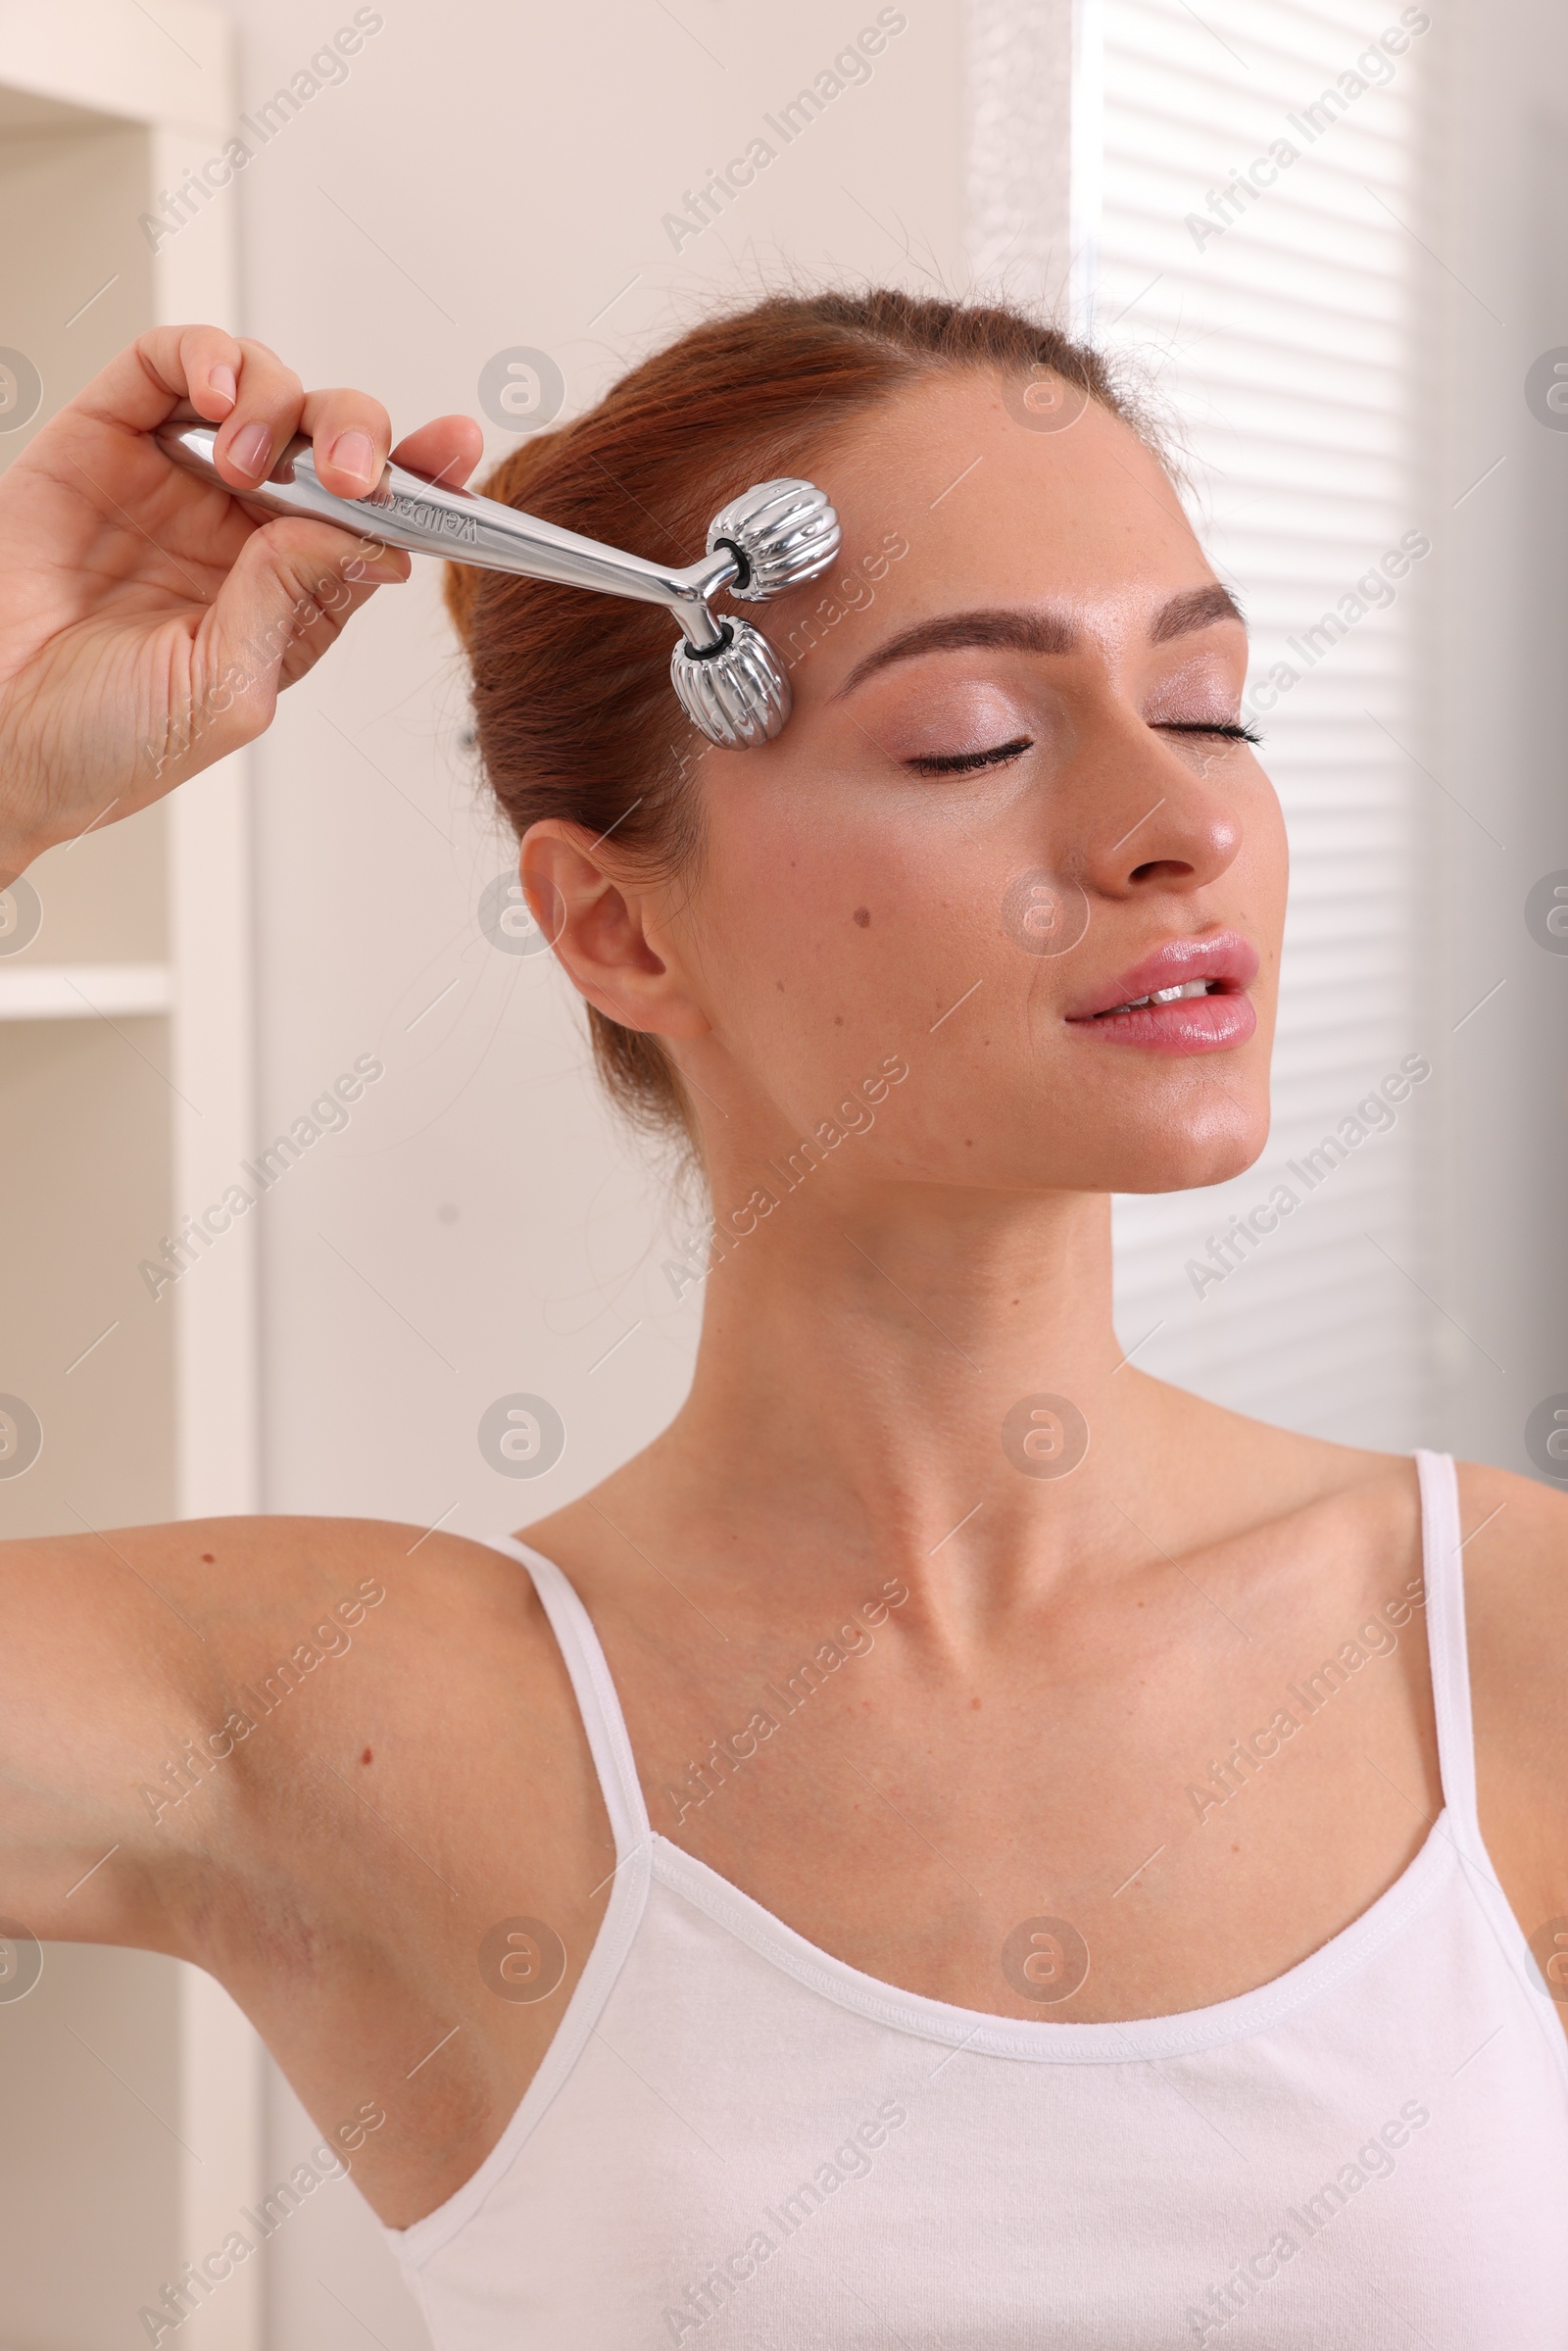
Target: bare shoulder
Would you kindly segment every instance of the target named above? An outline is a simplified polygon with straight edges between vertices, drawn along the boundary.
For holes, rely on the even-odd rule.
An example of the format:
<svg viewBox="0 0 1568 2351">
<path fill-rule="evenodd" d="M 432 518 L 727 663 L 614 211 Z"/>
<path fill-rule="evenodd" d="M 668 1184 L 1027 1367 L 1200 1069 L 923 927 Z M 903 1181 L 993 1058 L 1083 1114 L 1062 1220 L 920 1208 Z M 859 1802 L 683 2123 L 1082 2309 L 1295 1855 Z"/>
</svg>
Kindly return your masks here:
<svg viewBox="0 0 1568 2351">
<path fill-rule="evenodd" d="M 1508 1745 L 1551 1759 L 1561 1780 L 1568 1765 L 1568 1495 L 1531 1478 L 1468 1461 L 1457 1467 L 1472 1688 L 1477 1711 Z"/>
<path fill-rule="evenodd" d="M 565 2000 L 596 1936 L 616 1869 L 614 1844 L 565 1667 L 527 1572 L 514 1556 L 450 1534 L 370 1521 L 274 1518 L 199 1522 L 0 1547 L 0 1872 L 8 1912 L 35 1935 L 160 1949 L 205 1967 L 245 2010 L 324 2132 L 345 2116 L 397 2113 L 400 2129 L 364 2159 L 364 2185 L 400 2226 L 450 2193 L 493 2143 L 549 2043 L 561 2004 L 514 2002 L 500 1972 L 543 1921 L 557 1957 L 555 1986 Z"/>
<path fill-rule="evenodd" d="M 173 1527 L 131 1530 L 118 1538 L 135 1566 L 137 1551 L 148 1549 L 222 1643 L 263 1635 L 275 1647 L 294 1628 L 308 1641 L 311 1616 L 325 1613 L 319 1630 L 329 1635 L 331 1619 L 359 1628 L 377 1610 L 380 1624 L 421 1640 L 439 1624 L 455 1637 L 477 1631 L 499 1606 L 546 1625 L 528 1578 L 514 1559 L 483 1543 L 387 1520 L 271 1516 L 199 1522 Z"/>
<path fill-rule="evenodd" d="M 1535 1480 L 1482 1464 L 1463 1463 L 1457 1473 L 1481 1824 L 1500 1879 L 1527 1935 L 1544 1921 L 1568 1914 L 1568 1496 Z"/>
<path fill-rule="evenodd" d="M 1313 1540 L 1365 1559 L 1371 1567 L 1408 1556 L 1419 1543 L 1419 1488 L 1413 1456 L 1340 1444 L 1250 1417 L 1165 1384 L 1146 1380 L 1140 1386 L 1155 1396 L 1167 1437 L 1166 1457 L 1181 1466 L 1175 1475 L 1197 1524 L 1210 1526 L 1215 1537 L 1245 1537 L 1289 1525 L 1310 1525 Z"/>
<path fill-rule="evenodd" d="M 265 1838 L 307 1756 L 327 1789 L 343 1755 L 438 1734 L 505 1673 L 505 1703 L 556 1739 L 570 1737 L 569 1697 L 548 1625 L 518 1565 L 485 1545 L 378 1521 L 250 1517 L 122 1529 L 0 1544 L 0 1837 L 14 1907 L 42 1933 L 186 1951 L 187 1889 Z"/>
<path fill-rule="evenodd" d="M 270 1518 L 208 1523 L 188 1530 L 205 1574 L 203 1625 L 210 1680 L 207 1698 L 231 1716 L 235 1741 L 249 1747 L 243 1779 L 266 1788 L 293 1779 L 304 1750 L 342 1769 L 344 1755 L 382 1786 L 364 1759 L 407 1755 L 432 1786 L 442 1780 L 441 1756 L 457 1734 L 499 1713 L 524 1742 L 530 1724 L 543 1722 L 553 1734 L 572 1713 L 569 1685 L 553 1633 L 527 1574 L 514 1559 L 483 1543 L 386 1521 Z M 207 1745 L 226 1744 L 220 1732 Z"/>
<path fill-rule="evenodd" d="M 1483 1463 L 1463 1461 L 1456 1464 L 1467 1567 L 1472 1573 L 1483 1546 L 1493 1575 L 1545 1576 L 1561 1583 L 1568 1597 L 1568 1489 L 1558 1490 L 1539 1480 Z M 1488 1530 L 1485 1544 L 1480 1543 L 1483 1526 Z"/>
</svg>

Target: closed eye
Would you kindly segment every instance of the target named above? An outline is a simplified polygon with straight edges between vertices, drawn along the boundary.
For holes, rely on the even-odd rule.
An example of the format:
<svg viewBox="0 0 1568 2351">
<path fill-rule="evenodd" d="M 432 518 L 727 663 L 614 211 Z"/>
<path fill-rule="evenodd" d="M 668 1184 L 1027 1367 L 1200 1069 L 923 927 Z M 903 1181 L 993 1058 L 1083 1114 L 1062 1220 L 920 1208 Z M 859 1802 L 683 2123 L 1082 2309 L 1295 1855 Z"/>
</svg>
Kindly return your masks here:
<svg viewBox="0 0 1568 2351">
<path fill-rule="evenodd" d="M 1257 745 L 1264 739 L 1259 731 L 1243 722 L 1192 721 L 1155 721 L 1158 731 L 1212 737 Z"/>
<path fill-rule="evenodd" d="M 1033 747 L 1033 738 L 1020 737 L 993 748 L 977 752 L 948 755 L 918 755 L 906 759 L 905 764 L 917 773 L 931 775 L 965 773 L 997 765 L 1015 758 Z"/>
</svg>

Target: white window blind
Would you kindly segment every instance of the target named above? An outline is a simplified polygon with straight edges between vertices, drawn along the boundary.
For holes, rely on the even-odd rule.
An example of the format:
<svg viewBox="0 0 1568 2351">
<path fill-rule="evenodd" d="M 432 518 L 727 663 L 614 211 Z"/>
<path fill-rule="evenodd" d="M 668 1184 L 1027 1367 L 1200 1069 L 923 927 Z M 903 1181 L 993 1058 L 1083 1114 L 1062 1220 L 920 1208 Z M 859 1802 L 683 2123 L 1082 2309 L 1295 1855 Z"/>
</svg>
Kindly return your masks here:
<svg viewBox="0 0 1568 2351">
<path fill-rule="evenodd" d="M 1198 522 L 1218 571 L 1239 593 L 1255 634 L 1248 700 L 1286 810 L 1293 857 L 1270 1143 L 1254 1170 L 1216 1190 L 1117 1201 L 1118 1329 L 1139 1365 L 1244 1410 L 1348 1442 L 1405 1446 L 1424 1435 L 1432 1337 L 1421 1198 L 1437 1132 L 1441 1062 L 1418 977 L 1423 791 L 1417 665 L 1426 545 L 1441 529 L 1411 457 L 1419 373 L 1416 132 L 1427 32 L 1421 11 L 1354 0 L 1292 7 L 1256 0 L 1104 0 L 1081 20 L 1079 138 L 1098 131 L 1099 229 L 1079 264 L 1099 340 L 1152 367 L 1160 402 L 1183 421 Z M 1440 1073 L 1410 1083 L 1409 1058 Z"/>
</svg>

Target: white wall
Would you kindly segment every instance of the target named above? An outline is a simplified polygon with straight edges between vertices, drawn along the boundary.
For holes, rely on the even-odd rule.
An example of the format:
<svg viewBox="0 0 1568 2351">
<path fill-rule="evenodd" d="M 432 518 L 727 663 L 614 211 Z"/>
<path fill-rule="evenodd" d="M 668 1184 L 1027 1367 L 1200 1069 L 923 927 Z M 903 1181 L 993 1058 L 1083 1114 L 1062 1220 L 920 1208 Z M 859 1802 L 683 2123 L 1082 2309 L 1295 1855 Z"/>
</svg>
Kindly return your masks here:
<svg viewBox="0 0 1568 2351">
<path fill-rule="evenodd" d="M 319 676 L 292 692 L 255 762 L 260 1135 L 278 1132 L 362 1053 L 385 1062 L 346 1132 L 323 1139 L 263 1206 L 263 1502 L 270 1510 L 355 1512 L 499 1532 L 569 1497 L 649 1438 L 679 1402 L 696 1332 L 696 1302 L 678 1308 L 650 1249 L 658 1198 L 585 1081 L 581 1026 L 548 961 L 498 955 L 475 927 L 476 900 L 507 859 L 461 751 L 462 690 L 429 565 L 409 588 L 382 595 Z M 694 317 L 714 290 L 757 287 L 785 269 L 946 288 L 958 274 L 961 241 L 960 25 L 956 0 L 912 0 L 868 83 L 845 90 L 722 220 L 675 252 L 661 218 L 876 18 L 877 0 L 795 0 L 787 11 L 739 0 L 605 0 L 569 11 L 391 0 L 345 84 L 324 89 L 258 156 L 243 180 L 245 329 L 275 346 L 310 381 L 361 383 L 385 399 L 400 429 L 447 409 L 473 412 L 483 364 L 509 346 L 543 348 L 564 373 L 568 408 L 587 404 L 627 362 Z M 374 2336 L 395 2351 L 421 2339 L 349 2193 L 296 2219 L 271 2247 L 270 2342 L 300 2351 Z M 241 110 L 253 113 L 352 13 L 321 0 L 239 0 Z M 480 1459 L 475 1427 L 486 1404 L 515 1390 L 551 1397 L 568 1428 L 564 1460 L 537 1489 L 500 1478 Z M 291 2099 L 274 2087 L 269 2178 L 314 2136 Z"/>
<path fill-rule="evenodd" d="M 288 1122 L 360 1052 L 387 1063 L 347 1135 L 330 1138 L 266 1202 L 266 1446 L 268 1505 L 436 1517 L 472 1529 L 515 1522 L 519 1495 L 479 1461 L 473 1431 L 484 1404 L 516 1386 L 549 1392 L 568 1421 L 567 1456 L 533 1507 L 586 1484 L 662 1421 L 683 1381 L 692 1322 L 640 1281 L 647 1185 L 581 1082 L 577 1020 L 547 962 L 498 955 L 474 927 L 479 890 L 506 862 L 459 746 L 463 694 L 429 564 L 412 587 L 384 596 L 342 653 L 289 700 L 260 758 L 257 800 L 263 1125 Z M 372 385 L 404 425 L 446 408 L 474 409 L 478 374 L 494 352 L 524 343 L 550 352 L 576 406 L 709 298 L 783 268 L 941 283 L 954 274 L 959 228 L 956 9 L 917 7 L 865 86 L 846 91 L 723 220 L 675 254 L 661 220 L 708 166 L 732 154 L 876 12 L 871 0 L 819 0 L 778 16 L 687 0 L 674 12 L 627 4 L 550 16 L 469 7 L 454 41 L 449 11 L 391 8 L 343 87 L 323 90 L 256 161 L 243 182 L 247 324 L 313 379 Z M 242 96 L 266 94 L 307 60 L 332 21 L 315 5 L 267 3 L 244 16 Z M 639 1317 L 646 1324 L 597 1375 L 588 1368 Z"/>
</svg>

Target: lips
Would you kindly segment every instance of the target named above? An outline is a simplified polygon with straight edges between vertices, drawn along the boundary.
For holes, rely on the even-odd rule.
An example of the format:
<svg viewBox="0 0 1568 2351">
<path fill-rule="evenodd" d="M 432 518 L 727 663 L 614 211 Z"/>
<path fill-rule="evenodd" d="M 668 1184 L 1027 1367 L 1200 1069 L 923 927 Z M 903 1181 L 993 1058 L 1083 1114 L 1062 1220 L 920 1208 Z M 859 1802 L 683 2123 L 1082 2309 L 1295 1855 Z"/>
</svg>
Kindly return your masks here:
<svg viewBox="0 0 1568 2351">
<path fill-rule="evenodd" d="M 1069 1026 L 1086 1035 L 1169 1053 L 1188 1053 L 1221 1050 L 1244 1043 L 1256 1029 L 1256 1013 L 1246 991 L 1256 976 L 1260 960 L 1255 947 L 1238 933 L 1226 931 L 1167 942 L 1125 972 L 1100 986 L 1064 1014 Z"/>
</svg>

